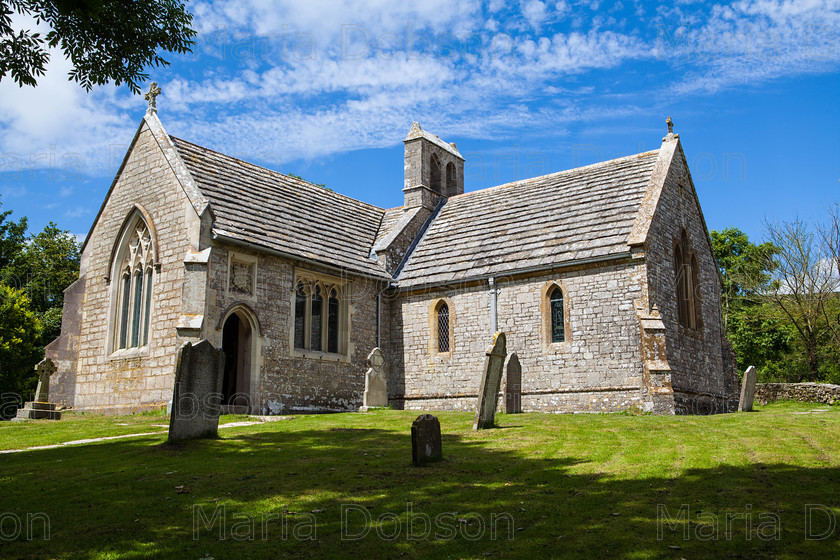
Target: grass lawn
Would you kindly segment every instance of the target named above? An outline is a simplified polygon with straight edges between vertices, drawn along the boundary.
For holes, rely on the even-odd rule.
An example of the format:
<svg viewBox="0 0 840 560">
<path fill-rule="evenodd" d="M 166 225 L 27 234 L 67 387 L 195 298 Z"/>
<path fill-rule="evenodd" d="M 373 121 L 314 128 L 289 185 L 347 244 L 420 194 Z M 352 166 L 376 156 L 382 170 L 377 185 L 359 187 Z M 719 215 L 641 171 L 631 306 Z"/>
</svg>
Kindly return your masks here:
<svg viewBox="0 0 840 560">
<path fill-rule="evenodd" d="M 668 417 L 617 415 L 498 415 L 499 429 L 471 432 L 472 414 L 440 413 L 445 461 L 419 468 L 410 465 L 410 423 L 419 413 L 399 411 L 302 416 L 289 420 L 221 430 L 221 438 L 174 448 L 165 445 L 165 434 L 0 455 L 0 558 L 216 558 L 549 558 L 840 558 L 840 526 L 829 521 L 840 517 L 840 407 L 786 403 L 761 407 L 755 413 L 697 417 Z M 71 414 L 59 422 L 39 421 L 0 425 L 0 450 L 102 436 L 156 431 L 167 419 L 159 415 L 108 418 Z M 829 533 L 823 540 L 808 539 L 806 504 L 825 506 L 811 514 L 811 534 Z"/>
</svg>

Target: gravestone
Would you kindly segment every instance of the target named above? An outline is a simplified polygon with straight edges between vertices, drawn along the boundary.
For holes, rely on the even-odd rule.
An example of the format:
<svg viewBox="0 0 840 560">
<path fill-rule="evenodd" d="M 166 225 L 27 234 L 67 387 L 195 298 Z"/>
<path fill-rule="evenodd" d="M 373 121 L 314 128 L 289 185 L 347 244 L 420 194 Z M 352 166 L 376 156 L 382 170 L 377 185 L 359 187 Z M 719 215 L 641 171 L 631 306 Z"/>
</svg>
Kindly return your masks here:
<svg viewBox="0 0 840 560">
<path fill-rule="evenodd" d="M 506 336 L 502 331 L 494 336 L 493 344 L 488 348 L 484 364 L 484 369 L 479 391 L 478 401 L 473 430 L 488 428 L 494 425 L 495 414 L 506 354 Z"/>
<path fill-rule="evenodd" d="M 370 408 L 388 406 L 387 383 L 387 372 L 385 368 L 385 360 L 381 350 L 377 347 L 372 350 L 367 359 L 369 367 L 366 373 L 365 380 L 365 390 L 363 396 L 363 405 L 359 411 L 366 411 Z"/>
<path fill-rule="evenodd" d="M 440 425 L 438 420 L 435 416 L 428 414 L 423 414 L 415 419 L 411 427 L 412 445 L 412 460 L 415 465 L 419 465 L 424 463 L 437 461 L 442 458 L 442 449 Z"/>
<path fill-rule="evenodd" d="M 50 377 L 58 370 L 55 364 L 50 358 L 46 358 L 36 365 L 35 370 L 38 374 L 39 378 L 38 384 L 36 390 L 34 401 L 25 403 L 25 406 L 17 411 L 15 420 L 32 419 L 52 419 L 57 420 L 61 418 L 61 412 L 55 410 L 57 406 L 49 402 L 49 383 Z"/>
<path fill-rule="evenodd" d="M 202 340 L 194 345 L 188 341 L 178 352 L 169 431 L 169 443 L 192 439 L 217 437 L 219 420 L 225 359 L 223 351 L 215 348 L 208 340 Z"/>
<path fill-rule="evenodd" d="M 505 412 L 509 414 L 521 413 L 521 378 L 522 372 L 520 363 L 516 353 L 510 353 L 505 360 L 504 369 L 506 372 L 505 410 Z"/>
<path fill-rule="evenodd" d="M 755 366 L 749 366 L 744 374 L 740 396 L 738 411 L 752 411 L 755 394 L 757 373 Z"/>
</svg>

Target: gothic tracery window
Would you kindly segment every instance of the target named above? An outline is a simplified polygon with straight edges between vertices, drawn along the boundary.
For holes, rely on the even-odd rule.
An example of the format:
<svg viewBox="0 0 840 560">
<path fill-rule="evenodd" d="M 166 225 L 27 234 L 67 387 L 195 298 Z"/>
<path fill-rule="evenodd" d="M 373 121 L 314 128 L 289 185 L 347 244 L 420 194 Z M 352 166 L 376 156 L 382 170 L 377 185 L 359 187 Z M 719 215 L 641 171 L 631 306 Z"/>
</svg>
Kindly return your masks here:
<svg viewBox="0 0 840 560">
<path fill-rule="evenodd" d="M 117 261 L 114 269 L 116 286 L 116 318 L 113 336 L 115 350 L 144 347 L 148 345 L 151 317 L 152 295 L 154 280 L 154 269 L 152 239 L 146 224 L 138 215 L 126 230 L 122 248 L 117 254 Z"/>
<path fill-rule="evenodd" d="M 343 353 L 344 343 L 344 336 L 342 326 L 343 304 L 341 287 L 319 280 L 304 278 L 300 278 L 296 284 L 294 314 L 294 348 L 300 350 L 309 350 L 317 352 L 338 353 Z"/>
</svg>

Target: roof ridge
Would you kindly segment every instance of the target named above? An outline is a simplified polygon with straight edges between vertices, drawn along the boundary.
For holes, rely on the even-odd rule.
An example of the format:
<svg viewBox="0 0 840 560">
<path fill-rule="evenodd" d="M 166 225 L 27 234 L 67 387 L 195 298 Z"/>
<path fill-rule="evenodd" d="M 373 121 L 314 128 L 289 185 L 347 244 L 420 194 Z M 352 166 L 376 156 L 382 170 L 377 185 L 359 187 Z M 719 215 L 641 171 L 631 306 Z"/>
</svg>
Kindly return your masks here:
<svg viewBox="0 0 840 560">
<path fill-rule="evenodd" d="M 660 149 L 656 149 L 629 155 L 579 167 L 564 170 L 510 182 L 485 188 L 467 192 L 449 197 L 451 199 L 456 199 L 501 188 L 520 186 L 539 180 L 556 177 L 562 175 L 575 173 L 606 166 L 641 156 L 648 156 L 658 153 Z"/>
<path fill-rule="evenodd" d="M 268 172 L 273 175 L 279 175 L 294 182 L 302 183 L 311 187 L 316 188 L 321 192 L 328 196 L 332 195 L 367 206 L 376 210 L 384 212 L 385 209 L 365 201 L 360 200 L 328 188 L 317 185 L 300 177 L 292 176 L 227 154 L 202 146 L 190 141 L 170 135 L 170 138 L 175 141 L 185 143 L 205 151 L 213 153 L 228 159 L 236 161 L 242 164 Z"/>
</svg>

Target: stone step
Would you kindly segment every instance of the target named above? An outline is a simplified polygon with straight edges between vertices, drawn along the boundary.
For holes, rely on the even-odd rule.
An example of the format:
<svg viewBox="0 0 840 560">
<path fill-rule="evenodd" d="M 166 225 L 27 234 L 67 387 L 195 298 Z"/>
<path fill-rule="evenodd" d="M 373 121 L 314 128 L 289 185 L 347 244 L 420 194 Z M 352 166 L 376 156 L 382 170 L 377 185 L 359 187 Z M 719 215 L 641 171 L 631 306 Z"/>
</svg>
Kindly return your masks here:
<svg viewBox="0 0 840 560">
<path fill-rule="evenodd" d="M 16 416 L 12 421 L 17 421 L 31 419 L 44 419 L 59 420 L 61 417 L 61 412 L 55 410 L 56 405 L 51 403 L 35 402 L 27 402 L 24 407 L 18 410 Z"/>
</svg>

